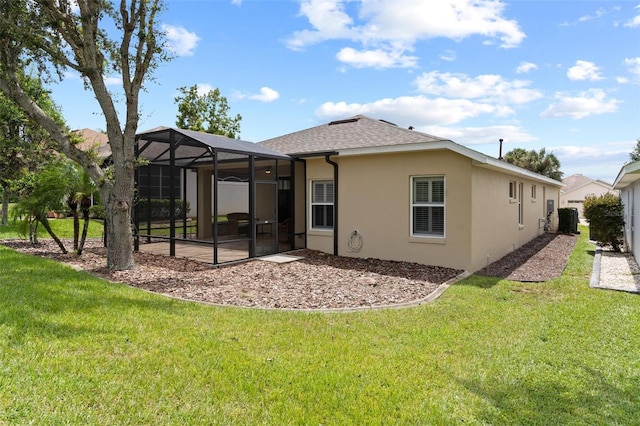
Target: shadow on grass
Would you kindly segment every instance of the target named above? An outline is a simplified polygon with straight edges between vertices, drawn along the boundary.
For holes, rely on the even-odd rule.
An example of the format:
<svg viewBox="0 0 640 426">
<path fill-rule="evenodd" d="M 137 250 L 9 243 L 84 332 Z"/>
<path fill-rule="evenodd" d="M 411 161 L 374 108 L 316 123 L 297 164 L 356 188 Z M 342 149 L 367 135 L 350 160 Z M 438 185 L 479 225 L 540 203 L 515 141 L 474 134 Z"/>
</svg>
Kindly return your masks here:
<svg viewBox="0 0 640 426">
<path fill-rule="evenodd" d="M 86 273 L 77 271 L 53 261 L 23 254 L 0 247 L 0 323 L 14 328 L 13 336 L 19 336 L 27 333 L 53 336 L 60 338 L 69 337 L 86 333 L 99 334 L 101 329 L 94 324 L 83 324 L 81 320 L 73 323 L 68 320 L 67 313 L 71 312 L 81 318 L 86 314 L 91 317 L 99 310 L 104 310 L 105 321 L 132 310 L 138 311 L 143 310 L 168 311 L 176 309 L 176 302 L 144 293 L 131 292 L 124 286 L 109 284 Z"/>
<path fill-rule="evenodd" d="M 545 377 L 531 377 L 509 378 L 503 381 L 499 380 L 488 382 L 484 379 L 478 381 L 457 378 L 453 379 L 487 403 L 488 407 L 476 416 L 483 424 L 634 424 L 640 416 L 640 405 L 637 398 L 640 393 L 640 384 L 633 381 L 633 377 L 628 377 L 616 383 L 610 379 L 619 375 L 615 373 L 606 375 L 588 366 L 582 365 L 574 365 L 574 378 L 580 379 L 567 381 L 566 376 L 547 373 Z"/>
</svg>

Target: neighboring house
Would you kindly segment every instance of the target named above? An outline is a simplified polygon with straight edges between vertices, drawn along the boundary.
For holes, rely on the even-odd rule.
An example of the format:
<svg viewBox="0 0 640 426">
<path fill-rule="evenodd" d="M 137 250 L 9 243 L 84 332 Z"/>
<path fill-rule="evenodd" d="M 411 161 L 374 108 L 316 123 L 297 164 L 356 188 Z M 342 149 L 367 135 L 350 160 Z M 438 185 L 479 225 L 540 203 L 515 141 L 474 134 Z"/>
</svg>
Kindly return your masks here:
<svg viewBox="0 0 640 426">
<path fill-rule="evenodd" d="M 399 127 L 395 124 L 359 115 L 264 141 L 259 144 L 305 162 L 305 177 L 296 177 L 296 187 L 305 189 L 295 201 L 296 223 L 305 222 L 306 247 L 338 255 L 414 262 L 475 271 L 513 251 L 543 232 L 547 216 L 555 224 L 560 190 L 562 183 L 478 152 L 446 139 Z"/>
<path fill-rule="evenodd" d="M 633 162 L 622 167 L 613 184 L 614 189 L 620 191 L 621 200 L 624 207 L 624 239 L 626 250 L 632 252 L 636 260 L 640 260 L 640 233 L 635 230 L 636 215 L 640 213 L 640 162 Z"/>
<path fill-rule="evenodd" d="M 197 199 L 191 209 L 197 211 L 197 243 L 212 245 L 214 263 L 222 263 L 228 259 L 237 260 L 304 247 L 344 256 L 404 261 L 475 271 L 508 254 L 542 233 L 549 227 L 556 228 L 561 183 L 457 144 L 450 140 L 399 127 L 391 123 L 359 115 L 267 140 L 257 144 L 184 130 L 167 128 L 137 135 L 140 155 L 154 164 L 168 166 L 174 176 L 192 174 L 197 177 Z M 221 204 L 222 182 L 235 177 L 247 183 L 248 193 L 245 232 L 234 236 L 217 222 Z M 183 238 L 178 236 L 169 238 L 175 255 L 175 243 Z M 234 249 L 237 257 L 225 257 Z M 179 198 L 177 187 L 173 192 Z"/>
<path fill-rule="evenodd" d="M 109 157 L 111 154 L 111 149 L 109 145 L 108 136 L 104 133 L 93 130 L 91 129 L 85 128 L 72 131 L 83 140 L 76 146 L 84 151 L 94 150 L 98 156 L 98 157 L 103 159 Z"/>
<path fill-rule="evenodd" d="M 618 191 L 614 190 L 611 184 L 601 180 L 592 179 L 581 174 L 574 174 L 562 180 L 566 187 L 561 189 L 560 196 L 560 208 L 577 208 L 580 220 L 584 221 L 583 206 L 585 199 L 590 196 L 599 196 L 608 193 L 618 194 Z"/>
</svg>

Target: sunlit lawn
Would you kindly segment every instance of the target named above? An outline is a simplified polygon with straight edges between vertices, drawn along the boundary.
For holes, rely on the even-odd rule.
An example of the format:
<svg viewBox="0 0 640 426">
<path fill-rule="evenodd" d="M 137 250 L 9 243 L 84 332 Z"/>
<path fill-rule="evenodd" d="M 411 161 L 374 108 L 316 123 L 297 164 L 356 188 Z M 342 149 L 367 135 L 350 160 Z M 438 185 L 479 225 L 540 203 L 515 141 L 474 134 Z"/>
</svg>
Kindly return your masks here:
<svg viewBox="0 0 640 426">
<path fill-rule="evenodd" d="M 59 238 L 73 238 L 73 221 L 70 217 L 65 219 L 48 219 L 54 232 Z M 7 226 L 0 225 L 0 239 L 14 239 L 27 238 L 27 236 L 23 235 L 19 232 L 20 226 L 19 222 L 10 218 L 9 223 Z M 97 238 L 102 236 L 103 232 L 103 225 L 102 221 L 95 220 L 91 220 L 89 225 L 88 238 Z M 38 238 L 49 238 L 49 235 L 42 225 L 38 225 Z M 81 219 L 80 224 L 80 230 L 82 230 L 83 222 Z"/>
<path fill-rule="evenodd" d="M 637 424 L 640 410 L 640 296 L 588 288 L 594 249 L 583 233 L 563 277 L 543 284 L 526 284 L 473 276 L 451 287 L 435 302 L 415 308 L 343 313 L 303 313 L 224 308 L 177 301 L 118 284 L 109 283 L 47 260 L 25 256 L 0 246 L 0 424 L 376 424 Z"/>
</svg>

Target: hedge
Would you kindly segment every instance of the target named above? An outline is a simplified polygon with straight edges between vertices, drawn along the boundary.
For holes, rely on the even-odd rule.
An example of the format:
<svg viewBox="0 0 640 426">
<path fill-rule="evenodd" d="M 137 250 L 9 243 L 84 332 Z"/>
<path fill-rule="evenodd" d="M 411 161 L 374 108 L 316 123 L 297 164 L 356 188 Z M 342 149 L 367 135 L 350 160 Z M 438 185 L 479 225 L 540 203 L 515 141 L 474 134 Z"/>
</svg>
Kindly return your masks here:
<svg viewBox="0 0 640 426">
<path fill-rule="evenodd" d="M 613 194 L 608 193 L 598 197 L 592 196 L 585 199 L 583 212 L 585 217 L 589 223 L 590 238 L 603 246 L 610 245 L 614 251 L 620 251 L 623 243 L 623 228 L 624 224 L 623 207 L 620 197 Z"/>
</svg>

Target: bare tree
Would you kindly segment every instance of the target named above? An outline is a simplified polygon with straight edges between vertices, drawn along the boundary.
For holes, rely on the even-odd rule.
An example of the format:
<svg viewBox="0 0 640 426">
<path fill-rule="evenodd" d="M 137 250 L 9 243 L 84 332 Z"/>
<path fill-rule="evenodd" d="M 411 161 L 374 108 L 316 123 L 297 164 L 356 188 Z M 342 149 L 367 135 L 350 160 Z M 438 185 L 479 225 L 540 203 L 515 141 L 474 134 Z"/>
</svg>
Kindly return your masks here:
<svg viewBox="0 0 640 426">
<path fill-rule="evenodd" d="M 0 0 L 0 9 L 4 10 L 0 17 L 0 90 L 47 131 L 55 142 L 55 148 L 80 164 L 98 185 L 107 220 L 107 266 L 114 270 L 131 269 L 134 265 L 131 228 L 131 213 L 133 196 L 135 159 L 134 146 L 139 117 L 139 93 L 152 71 L 163 61 L 168 59 L 164 51 L 157 20 L 162 7 L 161 0 Z M 53 67 L 61 76 L 63 70 L 70 69 L 80 74 L 98 102 L 105 118 L 107 134 L 112 153 L 112 167 L 103 169 L 95 155 L 78 149 L 71 140 L 67 129 L 44 112 L 37 100 L 29 97 L 19 84 L 18 74 L 29 64 L 35 64 L 42 73 Z M 114 73 L 121 77 L 124 100 L 124 116 L 121 120 L 112 95 L 106 86 L 105 78 Z M 110 38 L 105 29 L 113 26 L 118 37 Z"/>
</svg>

